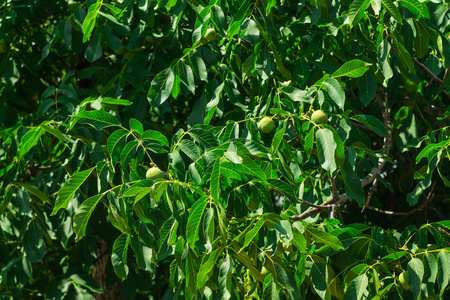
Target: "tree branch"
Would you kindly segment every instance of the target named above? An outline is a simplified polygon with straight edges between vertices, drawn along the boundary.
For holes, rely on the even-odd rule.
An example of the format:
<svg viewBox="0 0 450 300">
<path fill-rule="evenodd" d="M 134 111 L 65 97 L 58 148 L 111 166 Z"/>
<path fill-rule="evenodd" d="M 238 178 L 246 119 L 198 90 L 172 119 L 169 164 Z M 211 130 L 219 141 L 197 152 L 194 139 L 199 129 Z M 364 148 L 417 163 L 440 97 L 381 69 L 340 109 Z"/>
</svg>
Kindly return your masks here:
<svg viewBox="0 0 450 300">
<path fill-rule="evenodd" d="M 423 64 L 413 57 L 412 58 L 413 62 L 417 65 L 418 65 L 420 69 L 421 69 L 426 73 L 429 75 L 433 82 L 434 81 L 435 81 L 442 85 L 446 84 L 445 83 L 445 81 L 436 76 L 436 75 Z"/>
<path fill-rule="evenodd" d="M 404 216 L 412 214 L 418 211 L 419 211 L 423 210 L 434 197 L 433 191 L 436 184 L 436 182 L 434 182 L 428 195 L 425 201 L 421 206 L 406 212 L 397 212 L 384 210 L 377 208 L 373 207 L 369 205 L 365 208 L 384 214 L 389 215 Z"/>
<path fill-rule="evenodd" d="M 306 211 L 299 215 L 295 215 L 290 217 L 290 219 L 295 221 L 304 219 L 308 217 L 322 212 L 331 208 L 332 210 L 330 217 L 334 217 L 336 214 L 340 206 L 342 206 L 349 198 L 348 194 L 343 193 L 337 197 L 334 195 L 318 207 L 314 207 L 313 209 Z M 383 148 L 388 153 L 391 146 L 391 140 L 392 136 L 390 116 L 388 108 L 388 97 L 385 93 L 385 107 L 383 112 L 383 106 L 381 105 L 384 121 L 388 134 L 384 139 L 384 143 Z M 377 167 L 372 168 L 371 172 L 361 179 L 361 185 L 364 187 L 373 182 L 375 179 L 381 172 L 386 162 L 383 158 L 379 158 Z M 377 101 L 382 104 L 382 91 L 378 90 L 376 94 Z"/>
</svg>

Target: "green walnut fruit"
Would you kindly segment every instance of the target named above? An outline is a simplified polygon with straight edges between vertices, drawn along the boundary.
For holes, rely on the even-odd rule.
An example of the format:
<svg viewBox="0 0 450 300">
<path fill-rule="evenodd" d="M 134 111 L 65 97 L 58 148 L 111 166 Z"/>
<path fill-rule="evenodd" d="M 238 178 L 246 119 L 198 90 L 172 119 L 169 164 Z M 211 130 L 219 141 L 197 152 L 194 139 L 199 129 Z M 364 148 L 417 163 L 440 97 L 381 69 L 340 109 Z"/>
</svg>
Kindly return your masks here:
<svg viewBox="0 0 450 300">
<path fill-rule="evenodd" d="M 399 281 L 404 290 L 409 290 L 410 288 L 408 284 L 409 280 L 409 276 L 407 270 L 399 275 Z"/>
<path fill-rule="evenodd" d="M 214 28 L 208 28 L 205 33 L 205 35 L 201 38 L 201 42 L 203 45 L 211 41 L 215 40 L 220 39 L 220 37 L 218 33 L 216 32 Z"/>
<path fill-rule="evenodd" d="M 316 112 L 315 110 L 311 116 L 311 120 L 315 123 L 323 124 L 327 123 L 328 117 L 327 113 L 326 113 L 322 110 L 317 110 Z"/>
<path fill-rule="evenodd" d="M 163 178 L 165 176 L 165 172 L 161 170 L 157 167 L 151 167 L 146 173 L 146 178 L 151 180 L 155 180 Z"/>
<path fill-rule="evenodd" d="M 8 52 L 9 47 L 6 41 L 2 40 L 0 40 L 0 54 L 4 54 Z"/>
<path fill-rule="evenodd" d="M 221 72 L 226 72 L 228 70 L 228 66 L 226 64 L 222 63 L 220 65 L 219 63 L 218 70 Z"/>
<path fill-rule="evenodd" d="M 273 119 L 269 117 L 264 117 L 264 118 L 260 120 L 258 124 L 258 128 L 261 132 L 265 133 L 269 133 L 270 132 L 274 129 L 275 125 Z"/>
</svg>

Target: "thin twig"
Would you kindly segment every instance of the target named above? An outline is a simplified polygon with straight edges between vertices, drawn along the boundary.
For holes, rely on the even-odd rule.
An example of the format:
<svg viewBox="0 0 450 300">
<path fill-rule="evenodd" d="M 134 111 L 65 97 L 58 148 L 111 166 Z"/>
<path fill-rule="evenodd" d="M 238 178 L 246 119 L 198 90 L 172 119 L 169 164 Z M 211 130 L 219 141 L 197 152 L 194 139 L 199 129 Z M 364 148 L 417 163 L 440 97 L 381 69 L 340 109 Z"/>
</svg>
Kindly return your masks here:
<svg viewBox="0 0 450 300">
<path fill-rule="evenodd" d="M 425 201 L 421 206 L 406 212 L 397 212 L 384 210 L 377 208 L 373 207 L 369 205 L 366 208 L 383 214 L 390 215 L 404 216 L 409 215 L 421 210 L 425 209 L 429 202 L 434 198 L 434 194 L 433 193 L 436 183 L 437 182 L 434 182 L 428 195 Z"/>
<path fill-rule="evenodd" d="M 412 58 L 413 62 L 417 65 L 418 65 L 420 69 L 421 69 L 430 76 L 431 80 L 433 81 L 433 80 L 437 82 L 442 85 L 446 84 L 445 83 L 445 81 L 436 76 L 436 75 L 423 64 L 413 57 Z"/>
<path fill-rule="evenodd" d="M 375 178 L 372 185 L 371 190 L 370 190 L 365 203 L 361 211 L 361 213 L 363 213 L 367 207 L 368 207 L 373 194 L 375 190 L 377 184 L 378 178 Z"/>
<path fill-rule="evenodd" d="M 303 199 L 297 197 L 297 200 L 301 201 L 304 204 L 308 206 L 316 208 L 321 208 L 328 209 L 332 206 L 328 205 L 323 205 L 325 204 L 320 205 L 314 204 L 310 202 Z M 284 196 L 285 195 L 275 188 L 271 187 L 270 187 L 270 190 L 275 192 L 279 194 Z"/>
<path fill-rule="evenodd" d="M 295 136 L 295 139 L 291 139 L 288 143 L 290 143 L 294 141 L 300 141 L 300 137 L 299 137 L 295 127 L 294 124 L 293 120 L 290 118 L 288 118 L 288 121 L 291 126 Z"/>
<path fill-rule="evenodd" d="M 423 71 L 428 74 L 431 79 L 430 83 L 429 84 L 433 81 L 435 81 L 442 85 L 446 84 L 445 83 L 445 80 L 443 80 L 438 77 L 430 70 L 423 64 L 413 57 L 412 58 L 413 62 Z M 396 48 L 394 48 L 391 44 L 391 51 L 397 54 L 398 54 L 398 52 Z"/>
<path fill-rule="evenodd" d="M 295 221 L 304 219 L 308 217 L 322 212 L 331 208 L 333 210 L 329 217 L 335 216 L 338 210 L 344 203 L 350 199 L 348 195 L 344 193 L 336 197 L 334 195 L 326 201 L 319 207 L 315 207 L 299 215 L 291 216 L 290 218 Z M 391 146 L 391 139 L 392 137 L 390 116 L 388 108 L 388 97 L 385 93 L 385 104 L 384 109 L 382 103 L 382 91 L 377 91 L 376 95 L 377 101 L 381 104 L 380 107 L 382 109 L 384 120 L 388 134 L 384 139 L 384 143 L 383 147 L 386 151 L 387 155 Z M 371 172 L 361 179 L 362 188 L 373 182 L 375 179 L 381 172 L 386 162 L 383 158 L 379 158 L 377 167 L 372 168 Z"/>
<path fill-rule="evenodd" d="M 442 233 L 448 237 L 450 237 L 450 233 L 443 229 L 444 228 L 438 227 L 438 230 Z"/>
<path fill-rule="evenodd" d="M 450 67 L 448 67 L 445 72 L 443 79 L 445 82 L 448 77 L 450 71 Z"/>
<path fill-rule="evenodd" d="M 330 177 L 331 188 L 332 190 L 333 198 L 336 202 L 339 198 L 339 194 L 337 190 L 336 183 L 336 179 L 337 175 L 333 177 Z"/>
</svg>

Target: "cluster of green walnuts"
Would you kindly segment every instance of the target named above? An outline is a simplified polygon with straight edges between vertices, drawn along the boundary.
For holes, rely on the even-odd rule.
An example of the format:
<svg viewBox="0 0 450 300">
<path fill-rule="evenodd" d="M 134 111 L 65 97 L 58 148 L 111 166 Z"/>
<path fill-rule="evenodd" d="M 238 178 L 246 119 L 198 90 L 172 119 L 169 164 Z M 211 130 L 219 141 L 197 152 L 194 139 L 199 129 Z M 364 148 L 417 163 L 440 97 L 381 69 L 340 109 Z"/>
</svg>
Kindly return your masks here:
<svg viewBox="0 0 450 300">
<path fill-rule="evenodd" d="M 274 120 L 270 117 L 264 117 L 259 121 L 258 125 L 258 129 L 263 133 L 269 133 L 274 129 L 275 125 Z M 311 117 L 311 121 L 317 124 L 326 124 L 328 120 L 328 116 L 327 113 L 322 110 L 317 110 L 312 113 Z"/>
</svg>

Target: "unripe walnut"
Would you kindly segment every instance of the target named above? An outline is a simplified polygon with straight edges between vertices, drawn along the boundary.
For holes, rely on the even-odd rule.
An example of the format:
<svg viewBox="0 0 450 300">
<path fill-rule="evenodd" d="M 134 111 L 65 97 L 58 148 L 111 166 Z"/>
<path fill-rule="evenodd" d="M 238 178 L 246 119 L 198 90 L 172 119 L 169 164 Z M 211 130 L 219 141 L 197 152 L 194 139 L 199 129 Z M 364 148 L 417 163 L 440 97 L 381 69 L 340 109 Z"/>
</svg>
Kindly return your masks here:
<svg viewBox="0 0 450 300">
<path fill-rule="evenodd" d="M 317 110 L 316 112 L 315 110 L 311 116 L 311 120 L 315 123 L 324 124 L 326 124 L 328 120 L 328 115 L 322 110 Z"/>
<path fill-rule="evenodd" d="M 264 117 L 264 118 L 260 120 L 258 124 L 258 128 L 261 132 L 265 133 L 269 133 L 270 132 L 274 129 L 275 125 L 273 119 L 269 117 Z"/>
<path fill-rule="evenodd" d="M 208 28 L 206 32 L 205 33 L 204 37 L 208 42 L 211 41 L 219 39 L 219 35 L 217 33 L 214 28 Z"/>
<path fill-rule="evenodd" d="M 146 178 L 151 180 L 155 180 L 163 178 L 165 176 L 165 172 L 161 170 L 157 167 L 151 167 L 146 173 Z"/>
<path fill-rule="evenodd" d="M 399 281 L 404 290 L 409 290 L 410 288 L 408 284 L 409 280 L 409 276 L 407 270 L 399 275 Z"/>
</svg>

